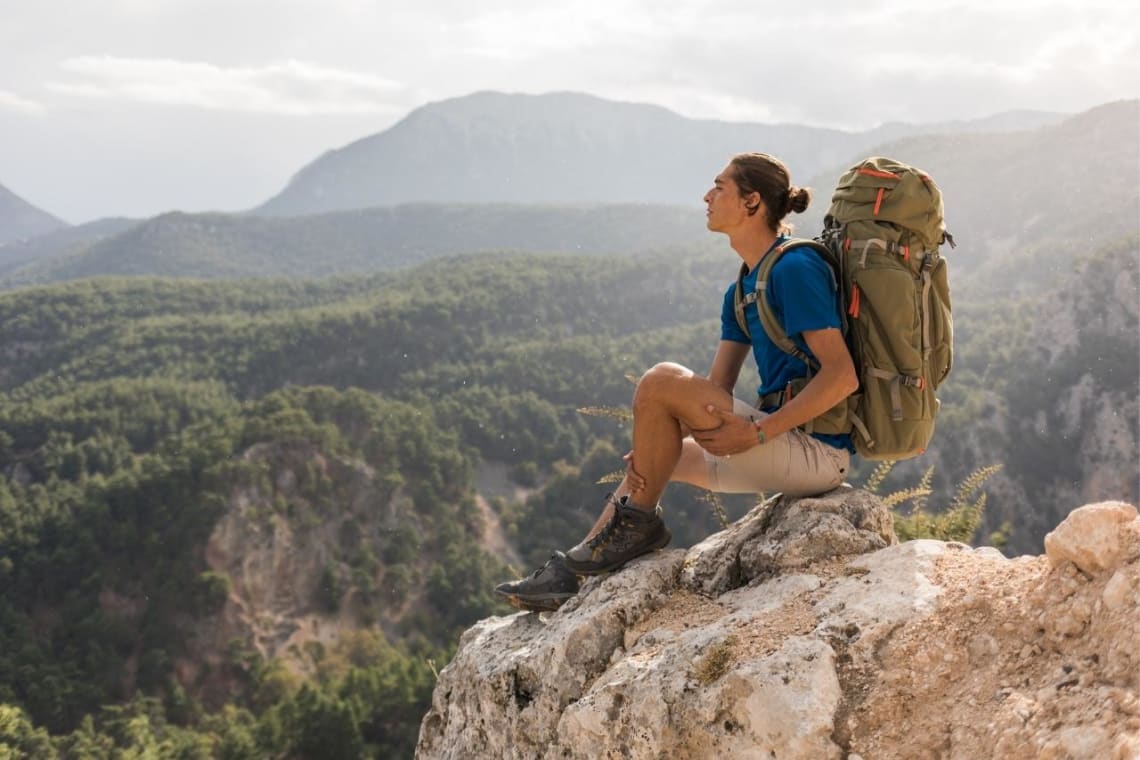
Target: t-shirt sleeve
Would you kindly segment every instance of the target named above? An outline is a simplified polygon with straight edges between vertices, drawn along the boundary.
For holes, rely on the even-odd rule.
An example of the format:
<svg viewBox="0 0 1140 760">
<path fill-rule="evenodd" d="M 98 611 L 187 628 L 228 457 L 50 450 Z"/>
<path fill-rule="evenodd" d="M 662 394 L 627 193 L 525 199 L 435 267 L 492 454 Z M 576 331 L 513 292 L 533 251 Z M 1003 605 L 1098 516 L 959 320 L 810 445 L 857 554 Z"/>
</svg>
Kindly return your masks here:
<svg viewBox="0 0 1140 760">
<path fill-rule="evenodd" d="M 721 323 L 721 339 L 751 345 L 751 340 L 740 327 L 736 319 L 735 310 L 735 292 L 736 286 L 734 282 L 726 292 L 722 308 Z"/>
<path fill-rule="evenodd" d="M 837 306 L 836 285 L 830 266 L 812 250 L 792 250 L 785 254 L 771 271 L 769 286 L 773 306 L 782 315 L 786 332 L 790 336 L 799 336 L 805 331 L 841 327 Z"/>
</svg>

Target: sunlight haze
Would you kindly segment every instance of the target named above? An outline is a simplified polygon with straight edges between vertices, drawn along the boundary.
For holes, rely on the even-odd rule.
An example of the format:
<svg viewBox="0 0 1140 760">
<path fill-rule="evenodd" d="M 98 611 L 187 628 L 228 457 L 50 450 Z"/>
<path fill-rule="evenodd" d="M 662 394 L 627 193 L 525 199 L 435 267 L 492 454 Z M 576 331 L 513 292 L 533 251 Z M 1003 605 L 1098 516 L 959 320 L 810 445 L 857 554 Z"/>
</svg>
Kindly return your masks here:
<svg viewBox="0 0 1140 760">
<path fill-rule="evenodd" d="M 0 43 L 0 185 L 71 224 L 108 216 L 144 217 L 172 209 L 237 211 L 254 207 L 281 190 L 295 172 L 327 151 L 385 129 L 422 104 L 485 90 L 532 93 L 578 91 L 614 100 L 658 104 L 690 118 L 800 124 L 859 130 L 890 121 L 929 122 L 977 118 L 1015 109 L 1073 112 L 1137 94 L 1140 72 L 1140 12 L 1134 2 L 972 2 L 921 7 L 896 2 L 789 4 L 742 2 L 655 4 L 640 0 L 611 0 L 551 6 L 501 0 L 475 5 L 440 0 L 401 5 L 350 0 L 267 0 L 80 3 L 52 0 L 31 4 L 6 1 Z"/>
</svg>

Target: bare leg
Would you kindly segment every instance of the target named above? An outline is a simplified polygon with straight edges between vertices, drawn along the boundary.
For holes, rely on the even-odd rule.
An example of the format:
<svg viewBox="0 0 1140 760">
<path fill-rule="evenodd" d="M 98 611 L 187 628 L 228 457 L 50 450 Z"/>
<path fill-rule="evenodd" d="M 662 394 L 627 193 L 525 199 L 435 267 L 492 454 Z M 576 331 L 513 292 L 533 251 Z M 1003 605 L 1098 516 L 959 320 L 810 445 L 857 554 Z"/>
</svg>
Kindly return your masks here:
<svg viewBox="0 0 1140 760">
<path fill-rule="evenodd" d="M 671 482 L 677 482 L 686 483 L 701 488 L 708 488 L 710 484 L 703 450 L 692 438 L 685 438 L 682 442 L 682 453 L 672 475 Z M 611 503 L 607 503 L 587 535 L 587 539 L 597 535 L 612 516 L 613 508 Z M 627 479 L 623 479 L 614 492 L 615 499 L 630 495 L 632 491 Z"/>
<path fill-rule="evenodd" d="M 727 391 L 681 365 L 662 362 L 645 373 L 638 384 L 633 403 L 634 420 L 633 443 L 636 471 L 645 478 L 647 488 L 630 497 L 635 506 L 649 511 L 655 507 L 667 483 L 674 480 L 704 487 L 708 484 L 702 449 L 691 438 L 682 438 L 681 421 L 691 429 L 707 429 L 720 425 L 720 420 L 706 411 L 708 404 L 731 410 L 734 401 Z M 585 538 L 590 539 L 599 533 L 612 516 L 613 506 L 608 502 Z M 617 499 L 630 494 L 632 490 L 626 478 L 613 493 Z"/>
<path fill-rule="evenodd" d="M 711 429 L 721 425 L 721 420 L 705 408 L 710 405 L 730 411 L 733 407 L 733 398 L 726 390 L 683 366 L 671 363 L 663 363 L 655 366 L 642 377 L 634 396 L 633 412 L 634 416 L 633 435 L 634 467 L 645 480 L 645 488 L 634 496 L 636 506 L 650 510 L 656 505 L 668 482 L 673 479 L 682 455 L 683 441 L 681 422 L 693 430 Z M 685 475 L 694 477 L 691 452 L 687 458 Z M 690 441 L 689 446 L 699 448 Z"/>
</svg>

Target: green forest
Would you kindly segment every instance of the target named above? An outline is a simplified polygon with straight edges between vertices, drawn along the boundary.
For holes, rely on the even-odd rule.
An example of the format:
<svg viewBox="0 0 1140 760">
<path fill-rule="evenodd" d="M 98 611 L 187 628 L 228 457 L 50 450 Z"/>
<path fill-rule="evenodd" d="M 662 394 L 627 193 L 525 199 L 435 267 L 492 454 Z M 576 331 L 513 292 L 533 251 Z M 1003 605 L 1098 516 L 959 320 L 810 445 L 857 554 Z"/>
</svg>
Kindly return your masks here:
<svg viewBox="0 0 1140 760">
<path fill-rule="evenodd" d="M 704 371 L 717 342 L 720 297 L 736 272 L 731 256 L 699 246 L 619 256 L 494 253 L 450 257 L 378 274 L 311 280 L 96 278 L 11 291 L 0 296 L 0 705 L 0 757 L 119 758 L 409 757 L 435 682 L 464 629 L 485 616 L 509 612 L 490 595 L 495 583 L 530 569 L 586 531 L 628 444 L 628 429 L 612 419 L 582 414 L 581 407 L 628 405 L 635 376 L 659 360 L 677 361 Z M 1094 394 L 1136 393 L 1138 325 L 1106 310 L 1122 280 L 1136 291 L 1138 239 L 1133 237 L 1080 255 L 1044 287 L 1015 298 L 955 301 L 956 367 L 943 389 L 937 445 L 922 462 L 896 468 L 889 483 L 912 484 L 935 463 L 935 503 L 977 467 L 1003 463 L 1006 477 L 1036 500 L 1048 501 L 1050 477 L 1069 478 L 1076 464 L 1050 417 L 1077 382 L 1093 383 Z M 694 489 L 672 487 L 664 503 L 675 546 L 689 546 L 719 528 L 716 510 Z M 487 516 L 474 483 L 486 463 L 503 465 L 528 498 L 490 498 L 489 506 L 522 565 L 486 547 Z M 980 536 L 1008 521 L 1011 545 L 1029 547 L 1054 520 L 1044 504 L 1039 514 L 992 512 Z M 1045 323 L 1060 309 L 1080 327 L 1077 339 L 1050 353 Z M 262 561 L 292 578 L 292 586 L 263 592 Z M 730 520 L 755 504 L 755 499 L 725 500 Z M 290 614 L 305 621 L 307 636 L 280 627 Z M 746 398 L 756 381 L 748 376 L 737 389 Z"/>
</svg>

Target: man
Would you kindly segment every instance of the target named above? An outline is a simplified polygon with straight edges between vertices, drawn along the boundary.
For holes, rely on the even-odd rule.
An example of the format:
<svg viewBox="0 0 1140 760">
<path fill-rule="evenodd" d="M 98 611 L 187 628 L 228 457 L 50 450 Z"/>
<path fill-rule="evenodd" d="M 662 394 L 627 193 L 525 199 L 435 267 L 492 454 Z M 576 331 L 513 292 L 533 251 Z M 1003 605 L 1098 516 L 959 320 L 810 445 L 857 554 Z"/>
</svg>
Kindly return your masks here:
<svg viewBox="0 0 1140 760">
<path fill-rule="evenodd" d="M 601 515 L 584 539 L 565 553 L 556 552 L 549 562 L 526 579 L 498 586 L 495 592 L 523 610 L 554 610 L 578 591 L 578 576 L 614 571 L 633 558 L 668 545 L 670 537 L 657 502 L 669 481 L 684 482 L 718 492 L 750 492 L 781 491 L 792 496 L 822 493 L 842 484 L 853 448 L 848 434 L 807 433 L 798 428 L 842 403 L 858 386 L 858 379 L 841 331 L 836 285 L 830 268 L 813 250 L 792 247 L 773 266 L 766 286 L 767 300 L 787 334 L 818 369 L 812 374 L 803 360 L 775 346 L 762 327 L 755 303 L 745 306 L 746 333 L 737 322 L 735 304 L 736 282 L 727 290 L 722 307 L 721 337 L 708 376 L 702 377 L 680 365 L 662 362 L 641 377 L 633 398 L 633 450 L 627 458 L 626 478 L 606 501 Z M 747 270 L 743 282 L 744 293 L 754 292 L 760 260 L 787 238 L 783 220 L 790 212 L 803 213 L 810 201 L 810 191 L 792 186 L 785 164 L 763 153 L 737 154 L 719 174 L 705 197 L 708 229 L 725 234 Z M 754 406 L 732 397 L 734 386 L 750 349 L 763 380 Z M 808 382 L 794 395 L 783 392 L 793 380 Z"/>
</svg>

